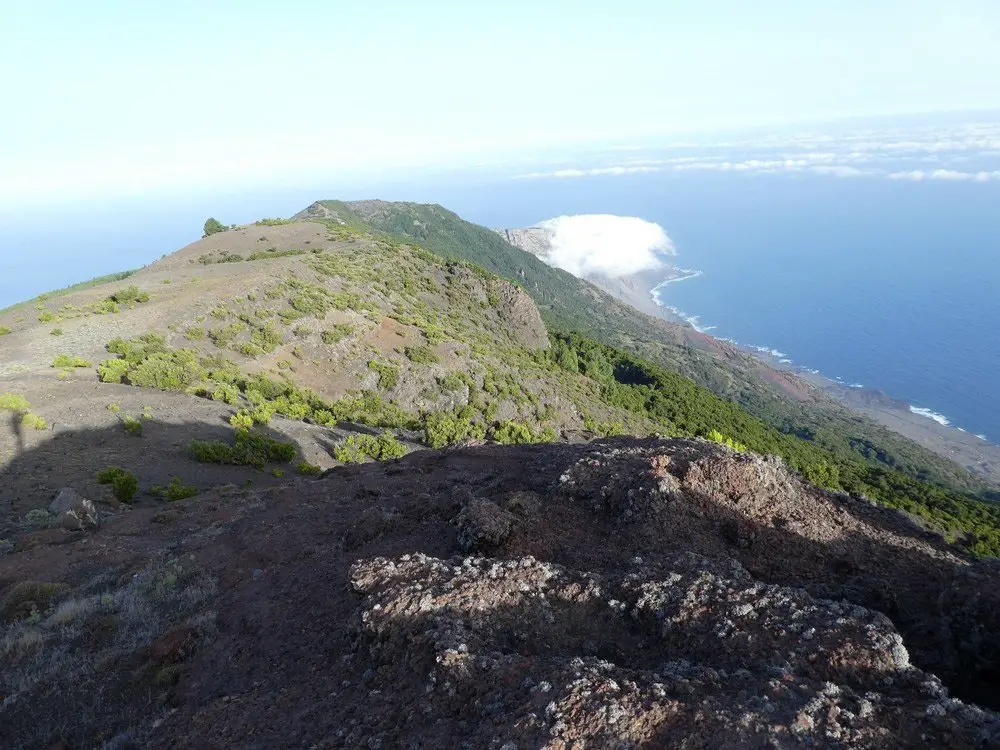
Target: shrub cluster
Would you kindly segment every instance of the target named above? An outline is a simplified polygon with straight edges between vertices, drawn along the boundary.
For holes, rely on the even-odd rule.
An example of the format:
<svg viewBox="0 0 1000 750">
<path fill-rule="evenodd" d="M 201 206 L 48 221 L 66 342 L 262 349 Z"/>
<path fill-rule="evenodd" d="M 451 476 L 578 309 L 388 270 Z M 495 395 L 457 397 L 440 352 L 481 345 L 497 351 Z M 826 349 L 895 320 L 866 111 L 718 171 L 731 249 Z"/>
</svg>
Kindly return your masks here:
<svg viewBox="0 0 1000 750">
<path fill-rule="evenodd" d="M 379 461 L 388 460 L 403 457 L 406 453 L 406 448 L 390 433 L 384 432 L 377 436 L 363 434 L 351 435 L 334 448 L 333 457 L 338 461 L 345 464 L 360 463 L 368 459 Z"/>
<path fill-rule="evenodd" d="M 184 485 L 178 477 L 173 477 L 168 485 L 164 486 L 158 485 L 154 485 L 151 489 L 151 494 L 161 497 L 169 501 L 177 501 L 193 497 L 199 494 L 198 487 L 191 485 Z"/>
<path fill-rule="evenodd" d="M 58 354 L 51 364 L 52 368 L 72 369 L 75 368 L 87 368 L 92 366 L 92 363 L 78 356 L 63 354 Z"/>
<path fill-rule="evenodd" d="M 189 454 L 196 460 L 203 463 L 225 464 L 251 466 L 262 468 L 269 463 L 288 463 L 296 457 L 297 449 L 293 443 L 278 440 L 261 433 L 245 429 L 235 429 L 233 442 L 192 440 L 188 446 Z"/>
<path fill-rule="evenodd" d="M 111 486 L 114 495 L 120 502 L 131 503 L 138 491 L 138 479 L 133 473 L 118 466 L 110 466 L 97 473 L 96 478 L 98 483 Z"/>
</svg>

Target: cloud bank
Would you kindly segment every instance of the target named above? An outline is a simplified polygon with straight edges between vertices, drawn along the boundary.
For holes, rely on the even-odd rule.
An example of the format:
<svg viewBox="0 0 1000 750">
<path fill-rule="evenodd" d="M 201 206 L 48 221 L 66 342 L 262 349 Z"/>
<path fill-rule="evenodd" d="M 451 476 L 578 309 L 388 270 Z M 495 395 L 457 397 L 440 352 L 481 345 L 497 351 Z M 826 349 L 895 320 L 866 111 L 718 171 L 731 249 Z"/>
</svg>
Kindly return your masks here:
<svg viewBox="0 0 1000 750">
<path fill-rule="evenodd" d="M 868 178 L 901 181 L 957 181 L 984 183 L 1000 181 L 1000 118 L 986 122 L 937 127 L 891 128 L 883 130 L 864 129 L 852 132 L 825 133 L 819 132 L 788 136 L 767 136 L 752 140 L 737 140 L 696 143 L 677 143 L 646 149 L 637 149 L 638 154 L 624 160 L 620 152 L 607 151 L 590 155 L 594 163 L 588 165 L 568 164 L 553 165 L 551 170 L 516 175 L 515 179 L 610 177 L 648 173 L 808 174 L 838 178 Z"/>
<path fill-rule="evenodd" d="M 541 222 L 538 226 L 552 232 L 551 249 L 548 262 L 579 277 L 591 274 L 600 274 L 614 278 L 664 266 L 664 256 L 676 254 L 674 245 L 662 227 L 657 224 L 635 217 L 596 215 L 562 216 Z"/>
</svg>

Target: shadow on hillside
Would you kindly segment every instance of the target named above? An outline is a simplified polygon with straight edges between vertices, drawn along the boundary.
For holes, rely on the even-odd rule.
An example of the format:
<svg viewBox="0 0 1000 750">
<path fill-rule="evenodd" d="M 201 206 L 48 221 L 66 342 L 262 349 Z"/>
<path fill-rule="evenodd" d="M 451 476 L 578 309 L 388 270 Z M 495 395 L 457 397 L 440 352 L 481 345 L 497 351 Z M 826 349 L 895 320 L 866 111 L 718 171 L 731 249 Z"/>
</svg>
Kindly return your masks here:
<svg viewBox="0 0 1000 750">
<path fill-rule="evenodd" d="M 18 452 L 0 471 L 0 536 L 23 528 L 23 517 L 34 508 L 46 508 L 62 488 L 71 487 L 88 499 L 108 498 L 109 489 L 96 482 L 96 473 L 109 466 L 119 466 L 133 472 L 139 480 L 139 493 L 134 502 L 139 505 L 158 500 L 149 494 L 153 485 L 168 485 L 174 477 L 201 490 L 224 484 L 267 486 L 280 482 L 271 470 L 278 467 L 284 474 L 291 474 L 302 453 L 301 446 L 292 438 L 271 428 L 255 428 L 268 437 L 295 445 L 297 458 L 287 463 L 268 463 L 263 471 L 255 467 L 197 462 L 190 454 L 188 448 L 192 440 L 233 442 L 234 429 L 225 422 L 167 422 L 148 418 L 142 421 L 141 435 L 129 435 L 121 423 L 102 428 L 77 430 L 63 429 L 40 432 L 41 442 L 25 448 L 19 419 L 8 429 L 17 430 Z"/>
</svg>

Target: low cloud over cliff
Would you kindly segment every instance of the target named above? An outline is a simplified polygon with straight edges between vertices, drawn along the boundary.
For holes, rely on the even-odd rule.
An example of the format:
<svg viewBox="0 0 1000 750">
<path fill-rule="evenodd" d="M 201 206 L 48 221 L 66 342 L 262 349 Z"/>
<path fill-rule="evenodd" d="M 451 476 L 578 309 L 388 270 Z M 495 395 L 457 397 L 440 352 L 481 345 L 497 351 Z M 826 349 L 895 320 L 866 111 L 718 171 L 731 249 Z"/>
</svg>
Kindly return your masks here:
<svg viewBox="0 0 1000 750">
<path fill-rule="evenodd" d="M 621 276 L 658 268 L 664 265 L 663 256 L 675 254 L 674 245 L 662 227 L 639 218 L 600 214 L 588 215 L 562 216 L 541 222 L 538 226 L 552 232 L 551 251 L 548 257 L 550 263 L 578 276 L 601 274 L 611 277 Z"/>
</svg>

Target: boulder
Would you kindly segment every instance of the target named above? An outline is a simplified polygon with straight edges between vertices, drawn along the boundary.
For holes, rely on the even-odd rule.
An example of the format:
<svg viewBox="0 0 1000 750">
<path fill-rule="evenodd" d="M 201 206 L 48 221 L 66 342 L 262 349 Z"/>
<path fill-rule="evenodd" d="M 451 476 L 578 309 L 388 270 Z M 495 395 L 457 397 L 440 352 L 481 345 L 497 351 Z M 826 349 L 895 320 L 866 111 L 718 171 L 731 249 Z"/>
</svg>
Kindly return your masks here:
<svg viewBox="0 0 1000 750">
<path fill-rule="evenodd" d="M 512 532 L 516 516 L 491 502 L 473 499 L 456 517 L 456 524 L 459 530 L 458 539 L 460 547 L 465 551 L 480 550 L 491 550 L 503 544 Z"/>
<path fill-rule="evenodd" d="M 94 504 L 71 488 L 63 488 L 49 506 L 49 511 L 58 517 L 60 526 L 72 530 L 97 528 L 99 524 L 99 516 Z"/>
</svg>

